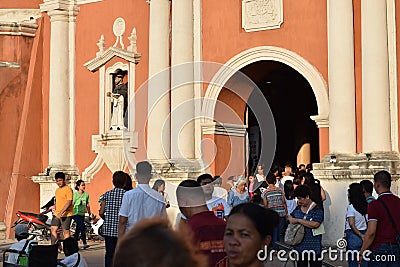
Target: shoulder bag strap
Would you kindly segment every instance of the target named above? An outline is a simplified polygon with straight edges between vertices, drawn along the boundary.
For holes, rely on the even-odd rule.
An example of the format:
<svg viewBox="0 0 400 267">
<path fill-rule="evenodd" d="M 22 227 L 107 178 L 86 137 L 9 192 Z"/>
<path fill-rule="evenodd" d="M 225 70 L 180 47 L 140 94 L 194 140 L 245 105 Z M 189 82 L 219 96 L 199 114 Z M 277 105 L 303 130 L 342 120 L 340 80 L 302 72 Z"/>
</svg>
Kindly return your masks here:
<svg viewBox="0 0 400 267">
<path fill-rule="evenodd" d="M 382 204 L 386 211 L 388 215 L 391 222 L 392 226 L 396 233 L 398 233 L 396 224 L 387 206 L 382 199 L 378 198 L 378 201 Z"/>
<path fill-rule="evenodd" d="M 21 254 L 25 254 L 26 253 L 25 250 L 26 249 L 28 245 L 30 240 L 28 238 L 24 245 L 22 249 L 19 253 L 21 256 Z"/>
<path fill-rule="evenodd" d="M 310 210 L 312 210 L 316 205 L 316 203 L 314 202 L 312 202 L 309 207 L 303 218 L 304 219 L 306 219 L 306 217 Z"/>
<path fill-rule="evenodd" d="M 368 222 L 366 218 L 366 215 L 363 215 L 364 218 L 367 226 L 368 226 Z"/>
<path fill-rule="evenodd" d="M 78 252 L 78 259 L 74 266 L 72 267 L 78 267 L 80 263 L 80 255 Z"/>
</svg>

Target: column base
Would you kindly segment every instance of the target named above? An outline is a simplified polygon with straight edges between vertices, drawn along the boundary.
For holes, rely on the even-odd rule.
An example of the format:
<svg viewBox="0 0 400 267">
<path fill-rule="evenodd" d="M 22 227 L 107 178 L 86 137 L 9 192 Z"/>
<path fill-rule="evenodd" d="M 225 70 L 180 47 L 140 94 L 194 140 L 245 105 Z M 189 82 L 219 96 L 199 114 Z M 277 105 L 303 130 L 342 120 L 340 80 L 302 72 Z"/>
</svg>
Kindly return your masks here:
<svg viewBox="0 0 400 267">
<path fill-rule="evenodd" d="M 5 222 L 0 222 L 0 240 L 5 240 L 6 238 L 6 233 L 7 229 L 6 224 Z"/>
<path fill-rule="evenodd" d="M 196 179 L 204 170 L 200 161 L 198 160 L 192 160 L 190 161 L 186 159 L 171 159 L 167 160 L 149 160 L 153 166 L 153 170 L 158 174 L 154 175 L 173 183 L 178 183 L 184 180 L 189 179 Z"/>
<path fill-rule="evenodd" d="M 313 173 L 316 179 L 372 179 L 374 174 L 375 173 L 381 170 L 386 170 L 392 174 L 393 181 L 400 178 L 400 154 L 397 152 L 374 152 L 370 153 L 348 154 L 328 154 L 320 161 L 322 162 L 313 164 Z"/>
<path fill-rule="evenodd" d="M 66 181 L 69 186 L 74 187 L 74 183 L 80 178 L 78 169 L 76 166 L 62 165 L 56 165 L 52 166 L 49 166 L 46 168 L 44 173 L 40 173 L 36 176 L 31 177 L 32 181 L 40 184 L 40 206 L 42 206 L 48 202 L 54 195 L 55 191 L 58 187 L 55 182 L 55 174 L 58 172 L 64 172 L 66 176 Z"/>
<path fill-rule="evenodd" d="M 326 194 L 326 199 L 324 202 L 324 224 L 326 232 L 323 236 L 322 242 L 324 246 L 336 246 L 337 242 L 343 235 L 343 229 L 347 207 L 349 205 L 348 198 L 348 188 L 351 183 L 359 182 L 364 179 L 373 182 L 373 177 L 375 173 L 382 170 L 386 170 L 392 174 L 392 192 L 398 195 L 398 189 L 400 174 L 400 154 L 397 152 L 375 152 L 377 153 L 343 154 L 329 154 L 324 157 L 320 163 L 313 164 L 313 173 L 315 178 L 320 180 L 322 186 Z"/>
<path fill-rule="evenodd" d="M 77 166 L 63 165 L 51 165 L 53 166 L 48 166 L 43 173 L 40 173 L 36 176 L 32 176 L 32 180 L 37 183 L 50 181 L 51 182 L 55 182 L 54 177 L 57 172 L 64 172 L 66 176 L 66 181 L 75 181 L 80 178 L 79 174 L 79 170 L 78 170 Z"/>
</svg>

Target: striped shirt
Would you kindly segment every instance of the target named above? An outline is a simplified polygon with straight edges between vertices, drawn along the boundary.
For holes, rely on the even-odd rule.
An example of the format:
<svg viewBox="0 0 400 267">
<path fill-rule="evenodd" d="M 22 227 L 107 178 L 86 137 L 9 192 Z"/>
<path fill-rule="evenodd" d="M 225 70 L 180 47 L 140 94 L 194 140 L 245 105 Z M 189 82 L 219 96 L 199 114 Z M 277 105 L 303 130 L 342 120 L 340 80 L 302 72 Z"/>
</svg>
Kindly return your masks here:
<svg viewBox="0 0 400 267">
<path fill-rule="evenodd" d="M 267 200 L 268 204 L 267 208 L 269 208 L 277 212 L 280 217 L 282 217 L 286 216 L 286 213 L 283 200 L 284 196 L 284 195 L 283 191 L 279 188 L 272 188 L 268 187 L 262 194 L 262 198 Z"/>
</svg>

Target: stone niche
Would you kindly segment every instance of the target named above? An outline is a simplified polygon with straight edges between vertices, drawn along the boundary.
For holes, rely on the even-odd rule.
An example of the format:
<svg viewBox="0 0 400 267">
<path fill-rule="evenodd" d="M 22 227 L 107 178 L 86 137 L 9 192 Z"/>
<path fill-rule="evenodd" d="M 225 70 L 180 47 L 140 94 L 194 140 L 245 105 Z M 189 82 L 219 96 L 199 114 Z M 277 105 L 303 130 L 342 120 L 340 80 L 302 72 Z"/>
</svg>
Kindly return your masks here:
<svg viewBox="0 0 400 267">
<path fill-rule="evenodd" d="M 97 155 L 91 165 L 86 168 L 82 174 L 82 179 L 89 182 L 105 163 L 112 173 L 119 170 L 125 171 L 129 162 L 136 163 L 135 154 L 138 144 L 138 136 L 135 130 L 135 105 L 134 101 L 135 77 L 135 67 L 139 62 L 141 58 L 141 54 L 137 53 L 136 38 L 136 30 L 134 27 L 128 39 L 130 43 L 126 50 L 123 41 L 123 36 L 125 32 L 125 22 L 123 18 L 117 18 L 114 23 L 113 27 L 113 31 L 116 38 L 114 45 L 106 49 L 106 44 L 103 34 L 97 44 L 99 49 L 95 57 L 84 65 L 90 72 L 99 72 L 99 133 L 92 136 L 92 149 Z M 117 58 L 117 62 L 110 67 L 108 63 L 112 61 L 115 62 Z"/>
</svg>

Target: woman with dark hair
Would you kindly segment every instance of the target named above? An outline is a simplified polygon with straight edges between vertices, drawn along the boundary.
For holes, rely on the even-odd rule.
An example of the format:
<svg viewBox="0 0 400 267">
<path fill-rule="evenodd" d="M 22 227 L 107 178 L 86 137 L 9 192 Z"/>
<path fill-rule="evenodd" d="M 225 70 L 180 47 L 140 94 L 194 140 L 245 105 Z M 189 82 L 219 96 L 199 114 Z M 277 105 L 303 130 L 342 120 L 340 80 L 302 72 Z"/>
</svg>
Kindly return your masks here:
<svg viewBox="0 0 400 267">
<path fill-rule="evenodd" d="M 164 198 L 166 204 L 166 208 L 169 208 L 170 206 L 169 200 L 168 199 L 168 195 L 165 191 L 165 181 L 161 179 L 159 179 L 154 182 L 152 189 L 161 194 Z"/>
<path fill-rule="evenodd" d="M 363 189 L 361 184 L 357 183 L 353 183 L 349 185 L 348 193 L 349 205 L 347 209 L 345 229 L 347 245 L 347 250 L 355 250 L 360 251 L 363 242 L 363 238 L 365 234 L 367 227 L 367 213 L 368 205 L 363 193 Z M 358 265 L 357 259 L 354 259 L 350 256 L 348 259 L 348 263 L 349 267 L 357 267 Z M 360 266 L 367 266 L 367 262 L 363 260 Z"/>
<path fill-rule="evenodd" d="M 321 206 L 322 209 L 323 207 L 323 201 L 327 200 L 326 199 L 326 195 L 324 190 L 320 184 L 320 181 L 317 179 L 315 179 L 312 173 L 308 172 L 309 173 L 304 174 L 304 180 L 303 184 L 308 186 L 309 187 L 311 191 L 311 195 L 310 196 L 313 201 Z"/>
<path fill-rule="evenodd" d="M 297 267 L 307 267 L 309 262 L 310 267 L 322 267 L 322 260 L 320 260 L 322 251 L 322 247 L 321 242 L 322 238 L 322 234 L 313 232 L 313 229 L 319 228 L 324 218 L 324 214 L 322 208 L 311 199 L 311 191 L 309 187 L 305 185 L 299 185 L 294 191 L 294 195 L 298 200 L 298 205 L 289 217 L 289 222 L 292 224 L 302 224 L 304 227 L 304 236 L 302 240 L 299 244 L 294 246 L 294 248 L 300 256 L 297 262 Z M 304 251 L 314 251 L 316 258 L 312 257 L 309 253 L 301 253 Z"/>
<path fill-rule="evenodd" d="M 243 266 L 250 267 L 264 267 L 263 262 L 258 258 L 260 250 L 265 251 L 265 246 L 269 245 L 271 241 L 273 232 L 277 225 L 279 220 L 278 214 L 273 210 L 265 208 L 253 203 L 244 203 L 236 206 L 232 209 L 227 221 L 224 237 L 224 245 L 227 255 L 227 257 L 216 265 L 218 267 L 226 267 L 224 266 L 235 267 Z"/>
<path fill-rule="evenodd" d="M 132 179 L 130 175 L 131 174 L 125 173 L 125 180 L 126 178 L 125 184 L 123 188 L 125 191 L 129 191 L 129 190 L 133 189 L 132 183 Z"/>
<path fill-rule="evenodd" d="M 86 229 L 84 221 L 85 221 L 85 216 L 86 210 L 90 216 L 91 212 L 90 211 L 89 200 L 90 202 L 89 196 L 87 192 L 85 192 L 85 182 L 82 180 L 77 180 L 76 183 L 75 190 L 77 190 L 73 195 L 73 203 L 74 213 L 73 218 L 76 224 L 75 235 L 74 233 L 74 238 L 77 242 L 79 239 L 79 234 L 81 234 L 81 238 L 83 245 L 83 250 L 89 247 L 86 240 Z"/>
<path fill-rule="evenodd" d="M 118 239 L 118 232 L 119 212 L 121 207 L 123 195 L 125 194 L 125 190 L 123 189 L 126 184 L 126 174 L 122 171 L 117 171 L 113 173 L 112 181 L 115 189 L 110 190 L 105 193 L 101 199 L 101 203 L 99 213 L 100 217 L 104 219 L 103 228 L 103 236 L 105 240 L 105 267 L 111 267 L 114 254 Z"/>
<path fill-rule="evenodd" d="M 289 215 L 297 206 L 297 200 L 294 195 L 294 186 L 292 181 L 288 180 L 284 182 L 284 190 L 286 202 L 288 213 Z"/>
</svg>

